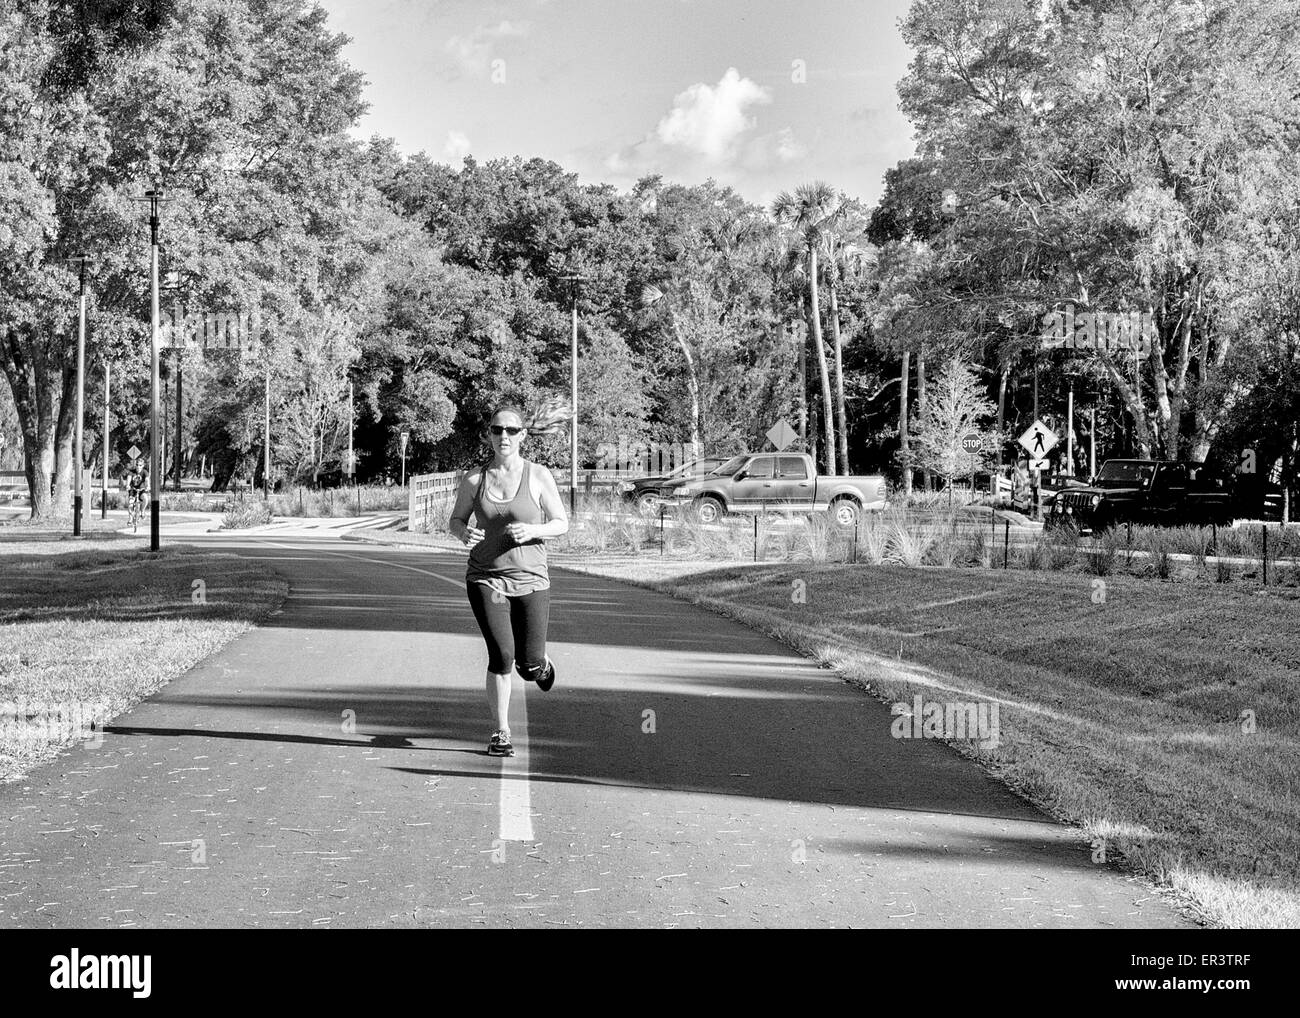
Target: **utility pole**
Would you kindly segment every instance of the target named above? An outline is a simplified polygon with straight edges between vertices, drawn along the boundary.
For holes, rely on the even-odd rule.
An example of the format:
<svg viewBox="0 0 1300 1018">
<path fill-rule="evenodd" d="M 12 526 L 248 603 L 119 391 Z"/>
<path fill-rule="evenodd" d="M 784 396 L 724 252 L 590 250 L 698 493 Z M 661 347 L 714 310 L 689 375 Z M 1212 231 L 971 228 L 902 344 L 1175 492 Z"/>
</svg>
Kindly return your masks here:
<svg viewBox="0 0 1300 1018">
<path fill-rule="evenodd" d="M 109 432 L 109 410 L 111 366 L 105 359 L 104 370 L 104 402 L 103 435 L 102 439 L 103 449 L 101 499 L 101 520 L 106 519 L 107 509 L 107 491 L 109 468 L 109 451 L 110 447 Z"/>
<path fill-rule="evenodd" d="M 349 388 L 348 411 L 349 421 L 348 444 L 348 471 L 349 477 L 355 485 L 356 481 L 354 455 L 353 433 L 354 425 L 354 383 L 349 379 Z"/>
<path fill-rule="evenodd" d="M 270 427 L 270 406 L 271 368 L 268 356 L 265 385 L 264 420 L 264 482 L 263 487 L 264 501 L 269 500 L 269 480 L 271 468 Z"/>
<path fill-rule="evenodd" d="M 183 441 L 182 420 L 183 408 L 182 367 L 183 349 L 177 347 L 175 351 L 176 355 L 176 419 L 174 448 L 173 452 L 175 463 L 175 491 L 179 493 L 182 489 L 182 457 Z"/>
<path fill-rule="evenodd" d="M 570 352 L 571 367 L 570 378 L 571 397 L 570 405 L 573 410 L 570 422 L 570 456 L 571 460 L 570 471 L 570 516 L 576 516 L 577 469 L 578 451 L 577 424 L 577 398 L 578 316 L 577 303 L 578 283 L 575 278 L 573 290 L 571 347 Z"/>
</svg>

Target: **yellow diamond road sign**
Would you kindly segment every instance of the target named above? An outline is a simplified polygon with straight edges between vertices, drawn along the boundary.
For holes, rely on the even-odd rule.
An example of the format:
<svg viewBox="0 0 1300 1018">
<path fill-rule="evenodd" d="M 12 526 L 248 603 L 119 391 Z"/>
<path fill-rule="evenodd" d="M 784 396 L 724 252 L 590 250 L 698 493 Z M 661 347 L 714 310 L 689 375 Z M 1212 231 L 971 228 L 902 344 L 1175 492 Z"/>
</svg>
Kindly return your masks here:
<svg viewBox="0 0 1300 1018">
<path fill-rule="evenodd" d="M 795 441 L 798 436 L 783 418 L 765 434 L 768 439 L 778 451 L 782 451 Z"/>
<path fill-rule="evenodd" d="M 1036 420 L 1019 439 L 1019 443 L 1033 458 L 1043 458 L 1058 442 L 1058 437 L 1040 420 Z"/>
</svg>

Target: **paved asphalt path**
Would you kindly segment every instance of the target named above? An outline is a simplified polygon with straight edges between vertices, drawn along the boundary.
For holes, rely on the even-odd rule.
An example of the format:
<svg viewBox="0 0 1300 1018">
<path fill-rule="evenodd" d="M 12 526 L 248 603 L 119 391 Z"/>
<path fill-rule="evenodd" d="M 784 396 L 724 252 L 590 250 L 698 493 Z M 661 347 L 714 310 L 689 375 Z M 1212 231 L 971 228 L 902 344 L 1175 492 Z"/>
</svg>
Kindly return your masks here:
<svg viewBox="0 0 1300 1018">
<path fill-rule="evenodd" d="M 0 927 L 624 926 L 1173 927 L 1185 922 L 1142 884 L 1091 863 L 1089 846 L 1073 831 L 1052 823 L 940 743 L 891 739 L 888 709 L 781 645 L 726 619 L 649 591 L 555 570 L 550 651 L 559 679 L 548 694 L 516 678 L 511 718 L 518 756 L 504 761 L 485 755 L 490 726 L 482 688 L 486 654 L 464 597 L 464 556 L 298 538 L 197 538 L 268 562 L 292 583 L 282 614 L 237 640 L 110 725 L 100 748 L 79 747 L 0 792 Z"/>
</svg>

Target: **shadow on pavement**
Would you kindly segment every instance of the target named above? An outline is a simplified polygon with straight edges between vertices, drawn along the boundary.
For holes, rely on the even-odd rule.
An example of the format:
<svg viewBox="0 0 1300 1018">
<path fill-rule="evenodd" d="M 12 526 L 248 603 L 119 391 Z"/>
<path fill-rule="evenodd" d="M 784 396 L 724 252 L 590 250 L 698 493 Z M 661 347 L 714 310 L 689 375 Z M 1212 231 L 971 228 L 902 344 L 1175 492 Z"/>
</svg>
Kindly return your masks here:
<svg viewBox="0 0 1300 1018">
<path fill-rule="evenodd" d="M 549 693 L 527 690 L 530 780 L 755 797 L 764 799 L 1044 821 L 1043 815 L 947 747 L 932 741 L 892 739 L 886 710 L 831 677 L 750 677 L 739 694 L 720 693 L 735 676 L 717 671 L 684 681 L 675 676 L 659 676 L 662 687 L 554 689 Z M 217 696 L 166 689 L 152 702 L 164 707 L 183 706 L 194 728 L 107 726 L 109 735 L 265 741 L 399 753 L 390 765 L 413 773 L 494 776 L 510 772 L 483 754 L 490 725 L 481 691 L 431 686 L 339 686 L 315 691 L 269 689 Z M 445 769 L 431 759 L 451 751 L 484 758 L 481 769 Z M 341 735 L 340 717 L 354 711 L 356 731 Z M 208 710 L 221 719 L 218 728 L 202 728 Z M 647 731 L 647 711 L 653 711 L 653 732 Z M 231 725 L 232 718 L 246 719 L 245 726 Z"/>
</svg>

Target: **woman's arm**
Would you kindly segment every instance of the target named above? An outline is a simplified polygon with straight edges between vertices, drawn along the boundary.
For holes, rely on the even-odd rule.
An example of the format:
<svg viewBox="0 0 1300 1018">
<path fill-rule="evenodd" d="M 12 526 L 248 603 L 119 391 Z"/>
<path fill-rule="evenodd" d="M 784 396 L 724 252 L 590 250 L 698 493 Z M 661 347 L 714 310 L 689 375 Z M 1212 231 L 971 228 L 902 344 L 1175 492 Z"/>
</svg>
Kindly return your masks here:
<svg viewBox="0 0 1300 1018">
<path fill-rule="evenodd" d="M 569 531 L 569 521 L 554 478 L 549 469 L 540 466 L 532 475 L 538 482 L 538 499 L 546 522 L 538 524 L 514 523 L 506 529 L 517 543 L 523 543 L 538 538 L 558 537 Z"/>
<path fill-rule="evenodd" d="M 469 526 L 468 521 L 472 511 L 474 496 L 480 479 L 479 472 L 470 472 L 462 479 L 448 525 L 448 530 L 452 536 L 459 540 L 468 547 L 472 547 L 484 538 L 485 532 L 479 528 Z"/>
</svg>

